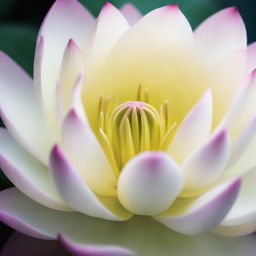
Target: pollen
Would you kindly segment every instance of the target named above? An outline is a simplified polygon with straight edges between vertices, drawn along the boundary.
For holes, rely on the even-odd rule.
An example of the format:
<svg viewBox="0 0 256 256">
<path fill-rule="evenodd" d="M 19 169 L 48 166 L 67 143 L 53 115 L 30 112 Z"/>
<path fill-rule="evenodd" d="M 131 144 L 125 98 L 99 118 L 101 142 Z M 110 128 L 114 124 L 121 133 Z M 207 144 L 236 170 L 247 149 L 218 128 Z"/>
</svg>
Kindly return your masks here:
<svg viewBox="0 0 256 256">
<path fill-rule="evenodd" d="M 142 86 L 138 86 L 137 98 L 133 101 L 128 101 L 118 105 L 111 97 L 105 97 L 101 96 L 99 100 L 98 125 L 100 141 L 117 176 L 119 175 L 120 171 L 127 162 L 137 154 L 144 151 L 157 150 L 165 150 L 169 143 L 173 134 L 175 124 L 172 120 L 169 102 L 165 101 L 161 105 L 159 111 L 149 103 L 149 91 L 142 92 Z"/>
</svg>

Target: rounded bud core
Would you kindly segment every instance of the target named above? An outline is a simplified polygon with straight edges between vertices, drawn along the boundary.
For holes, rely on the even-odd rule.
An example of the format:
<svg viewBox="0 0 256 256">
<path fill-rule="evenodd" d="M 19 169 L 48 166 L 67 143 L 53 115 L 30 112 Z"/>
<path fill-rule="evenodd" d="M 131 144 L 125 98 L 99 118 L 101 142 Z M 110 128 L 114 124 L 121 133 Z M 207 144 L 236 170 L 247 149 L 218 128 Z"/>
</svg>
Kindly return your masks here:
<svg viewBox="0 0 256 256">
<path fill-rule="evenodd" d="M 183 186 L 183 177 L 180 168 L 172 158 L 167 153 L 160 151 L 153 152 L 144 152 L 138 155 L 128 162 L 123 169 L 119 177 L 117 189 L 119 200 L 124 207 L 135 214 L 142 215 L 156 215 L 168 209 L 180 193 Z"/>
</svg>

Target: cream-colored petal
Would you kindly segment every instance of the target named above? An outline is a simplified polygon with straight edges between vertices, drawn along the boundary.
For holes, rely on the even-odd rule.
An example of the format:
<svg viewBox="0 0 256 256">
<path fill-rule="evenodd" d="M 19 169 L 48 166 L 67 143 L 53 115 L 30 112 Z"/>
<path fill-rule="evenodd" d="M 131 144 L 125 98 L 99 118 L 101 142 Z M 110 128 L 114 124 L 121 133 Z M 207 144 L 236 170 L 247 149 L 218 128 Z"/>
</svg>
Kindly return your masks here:
<svg viewBox="0 0 256 256">
<path fill-rule="evenodd" d="M 116 185 L 117 179 L 109 162 L 102 148 L 95 135 L 86 121 L 82 121 L 73 109 L 66 117 L 63 123 L 62 132 L 62 140 L 63 148 L 66 153 L 70 158 L 75 167 L 88 185 L 93 191 L 101 195 L 106 196 L 111 196 L 116 195 Z"/>
<path fill-rule="evenodd" d="M 90 70 L 95 68 L 95 66 L 100 66 L 113 47 L 116 42 L 129 27 L 129 25 L 125 18 L 120 11 L 109 2 L 106 2 L 97 18 L 97 21 L 92 30 L 90 34 L 90 38 L 88 39 L 87 46 L 86 51 L 85 49 L 87 68 Z"/>
<path fill-rule="evenodd" d="M 181 123 L 175 134 L 169 147 L 167 151 L 177 162 L 181 163 L 194 151 L 201 145 L 204 143 L 210 134 L 212 121 L 212 93 L 210 89 L 206 91 L 206 92 L 199 101 L 193 108 L 186 116 Z"/>
<path fill-rule="evenodd" d="M 48 172 L 48 168 L 23 149 L 20 145 L 16 143 L 10 135 L 5 129 L 1 128 L 0 131 L 0 165 L 2 169 L 5 174 L 16 187 L 29 197 L 41 204 L 47 207 L 51 208 L 65 211 L 69 209 L 60 197 L 56 189 L 53 184 Z"/>
<path fill-rule="evenodd" d="M 83 54 L 74 40 L 70 39 L 66 47 L 63 57 L 61 66 L 59 82 L 60 84 L 60 94 L 62 105 L 64 109 L 64 113 L 62 114 L 66 115 L 68 111 L 72 108 L 72 93 L 74 86 L 77 82 L 77 80 L 80 74 L 84 73 L 84 67 L 85 69 L 84 63 Z"/>
<path fill-rule="evenodd" d="M 55 95 L 57 82 L 59 78 L 59 74 L 63 55 L 67 44 L 70 39 L 74 39 L 77 44 L 81 47 L 84 45 L 91 28 L 94 23 L 94 19 L 90 13 L 76 0 L 57 0 L 53 5 L 46 17 L 41 27 L 38 38 L 39 38 L 39 45 L 36 52 L 37 77 L 38 77 L 36 86 L 41 95 L 43 107 L 49 126 L 52 130 L 54 135 L 58 138 L 57 119 L 55 110 L 55 102 L 56 100 Z M 43 50 L 41 50 L 40 43 L 40 38 L 44 37 Z M 37 55 L 41 55 L 41 57 L 37 57 Z"/>
<path fill-rule="evenodd" d="M 48 160 L 48 156 L 52 143 L 52 139 L 47 129 L 43 118 L 43 114 L 38 103 L 32 80 L 13 60 L 3 53 L 0 53 L 0 107 L 1 117 L 12 136 L 35 157 L 46 164 Z"/>
<path fill-rule="evenodd" d="M 74 167 L 68 158 L 64 153 L 60 147 L 57 144 L 52 150 L 50 158 L 50 167 L 52 174 L 54 183 L 58 191 L 66 203 L 73 209 L 80 212 L 93 217 L 96 217 L 114 221 L 120 221 L 129 219 L 133 215 L 127 211 L 121 205 L 116 197 L 107 197 L 97 196 L 89 187 Z"/>
</svg>

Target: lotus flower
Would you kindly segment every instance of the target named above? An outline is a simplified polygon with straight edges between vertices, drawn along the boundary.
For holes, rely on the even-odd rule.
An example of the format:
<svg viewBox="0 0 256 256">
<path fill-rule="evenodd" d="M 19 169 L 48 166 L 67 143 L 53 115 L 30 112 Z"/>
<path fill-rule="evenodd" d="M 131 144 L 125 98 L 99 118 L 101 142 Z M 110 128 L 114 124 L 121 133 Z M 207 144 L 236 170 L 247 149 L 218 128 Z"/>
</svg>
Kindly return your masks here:
<svg viewBox="0 0 256 256">
<path fill-rule="evenodd" d="M 105 4 L 96 20 L 75 0 L 57 0 L 47 15 L 39 32 L 36 49 L 33 81 L 23 70 L 2 52 L 0 59 L 0 96 L 1 116 L 6 127 L 0 131 L 1 168 L 15 186 L 0 193 L 0 217 L 3 222 L 22 233 L 41 239 L 59 239 L 66 248 L 75 255 L 200 255 L 255 255 L 255 237 L 248 235 L 256 230 L 256 100 L 256 44 L 247 45 L 244 24 L 236 8 L 227 8 L 215 14 L 202 23 L 194 32 L 177 5 L 172 4 L 152 11 L 143 17 L 132 5 L 127 4 L 120 11 L 109 3 Z"/>
</svg>

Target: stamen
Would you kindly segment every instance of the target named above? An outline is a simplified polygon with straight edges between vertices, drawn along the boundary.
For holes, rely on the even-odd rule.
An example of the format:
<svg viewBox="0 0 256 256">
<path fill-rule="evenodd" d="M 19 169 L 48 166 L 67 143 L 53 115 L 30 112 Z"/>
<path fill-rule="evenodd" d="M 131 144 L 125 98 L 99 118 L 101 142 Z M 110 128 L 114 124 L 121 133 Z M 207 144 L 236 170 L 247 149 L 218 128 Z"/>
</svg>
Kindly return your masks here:
<svg viewBox="0 0 256 256">
<path fill-rule="evenodd" d="M 169 102 L 165 101 L 161 104 L 159 113 L 152 105 L 149 104 L 149 91 L 147 90 L 143 94 L 142 85 L 139 85 L 137 93 L 136 101 L 128 101 L 117 106 L 111 97 L 100 96 L 99 99 L 98 122 L 99 132 L 99 137 L 108 158 L 113 167 L 116 175 L 117 175 L 128 160 L 132 158 L 137 154 L 143 151 L 156 150 L 166 150 L 173 136 L 176 124 L 172 122 L 171 117 Z"/>
</svg>

